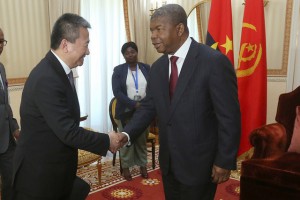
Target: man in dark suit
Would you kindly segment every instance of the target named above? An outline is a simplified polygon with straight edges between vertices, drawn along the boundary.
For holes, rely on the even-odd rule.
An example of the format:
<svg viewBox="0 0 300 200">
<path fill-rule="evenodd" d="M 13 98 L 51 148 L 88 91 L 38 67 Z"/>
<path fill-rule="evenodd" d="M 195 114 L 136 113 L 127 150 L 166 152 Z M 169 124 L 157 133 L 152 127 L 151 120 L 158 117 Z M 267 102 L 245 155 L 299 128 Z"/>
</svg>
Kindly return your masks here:
<svg viewBox="0 0 300 200">
<path fill-rule="evenodd" d="M 174 4 L 168 4 L 155 11 L 150 20 L 151 40 L 157 51 L 164 54 L 152 65 L 149 77 L 145 100 L 141 104 L 129 124 L 124 128 L 124 132 L 128 133 L 130 137 L 129 143 L 134 142 L 139 133 L 148 126 L 156 114 L 158 118 L 160 143 L 159 160 L 162 174 L 166 200 L 181 200 L 185 199 L 194 200 L 210 200 L 214 199 L 217 184 L 228 180 L 231 169 L 236 169 L 236 158 L 239 145 L 240 133 L 240 112 L 237 91 L 237 83 L 234 69 L 227 57 L 219 52 L 205 45 L 195 42 L 189 35 L 187 24 L 187 15 L 181 6 Z"/>
<path fill-rule="evenodd" d="M 13 200 L 81 200 L 85 199 L 89 192 L 90 186 L 76 175 L 78 155 L 78 149 L 81 149 L 105 156 L 108 150 L 115 152 L 117 147 L 117 134 L 107 134 L 90 131 L 79 127 L 80 115 L 80 110 L 76 92 L 73 81 L 71 69 L 82 65 L 84 61 L 84 57 L 89 54 L 89 32 L 90 24 L 84 19 L 77 15 L 68 13 L 61 16 L 54 25 L 51 37 L 51 49 L 35 68 L 31 72 L 25 84 L 20 107 L 21 123 L 22 129 L 15 154 L 14 163 L 14 177 L 13 181 L 14 196 Z"/>
<path fill-rule="evenodd" d="M 13 113 L 9 103 L 8 96 L 7 80 L 6 77 L 5 69 L 2 63 L 0 63 L 0 172 L 2 185 L 1 186 L 1 200 L 7 200 L 11 199 L 12 195 L 12 186 L 11 188 L 12 180 L 12 172 L 13 166 L 12 168 L 13 157 L 16 146 L 15 138 L 19 137 L 19 127 L 17 121 L 13 117 Z M 0 27 L 0 55 L 1 55 L 4 47 L 7 43 L 4 37 L 4 33 Z"/>
</svg>

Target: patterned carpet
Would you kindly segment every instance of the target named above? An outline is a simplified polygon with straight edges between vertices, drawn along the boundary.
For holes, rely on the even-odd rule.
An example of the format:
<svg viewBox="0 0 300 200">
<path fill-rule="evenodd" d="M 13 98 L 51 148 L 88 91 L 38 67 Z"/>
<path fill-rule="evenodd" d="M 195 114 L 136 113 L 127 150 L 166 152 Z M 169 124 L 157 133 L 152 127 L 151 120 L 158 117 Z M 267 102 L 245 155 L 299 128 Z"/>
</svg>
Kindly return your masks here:
<svg viewBox="0 0 300 200">
<path fill-rule="evenodd" d="M 131 181 L 125 181 L 115 185 L 98 191 L 90 194 L 87 198 L 87 200 L 100 200 L 104 199 L 109 200 L 149 200 L 153 199 L 158 200 L 164 200 L 164 194 L 160 171 L 161 170 L 157 169 L 156 170 L 149 172 L 149 179 L 144 179 L 140 176 L 136 177 Z"/>
<path fill-rule="evenodd" d="M 93 164 L 89 166 L 79 169 L 77 174 L 87 182 L 91 185 L 91 191 L 88 199 L 94 199 L 93 195 L 94 196 L 98 195 L 95 193 L 101 192 L 102 197 L 99 199 L 121 199 L 125 200 L 132 199 L 150 199 L 148 198 L 139 198 L 139 193 L 137 189 L 132 188 L 133 181 L 129 182 L 125 181 L 121 175 L 119 169 L 119 162 L 117 158 L 116 162 L 116 166 L 112 166 L 112 162 L 110 158 L 103 158 L 104 162 L 102 164 L 102 170 L 101 183 L 99 186 L 96 164 Z M 215 200 L 239 200 L 239 186 L 240 170 L 241 158 L 237 164 L 238 166 L 238 170 L 232 172 L 231 175 L 230 180 L 225 183 L 218 186 L 218 188 Z M 158 155 L 158 147 L 156 147 L 156 166 L 154 171 L 152 167 L 151 153 L 148 153 L 148 162 L 147 167 L 149 174 L 149 179 L 141 179 L 140 174 L 139 167 L 135 167 L 131 169 L 131 173 L 133 177 L 135 182 L 141 183 L 148 186 L 160 184 L 160 188 L 159 189 L 161 194 L 162 188 L 162 184 L 160 178 L 161 177 L 152 179 L 153 176 L 157 177 L 157 173 L 160 174 L 159 165 L 157 157 Z M 117 192 L 116 196 L 124 195 L 126 196 L 131 195 L 135 197 L 127 198 L 123 197 L 117 198 L 105 197 L 105 194 L 112 195 L 113 192 Z M 129 192 L 133 192 L 132 194 Z"/>
<path fill-rule="evenodd" d="M 93 192 L 125 181 L 123 177 L 120 173 L 119 166 L 119 161 L 120 160 L 116 159 L 116 163 L 114 167 L 112 164 L 111 158 L 102 158 L 108 161 L 102 162 L 102 167 L 101 184 L 99 185 L 98 181 L 98 177 L 96 163 L 89 166 L 78 169 L 77 174 L 80 177 L 90 184 L 91 188 L 91 193 L 94 193 Z M 139 176 L 140 176 L 140 172 L 139 167 L 135 167 L 131 169 L 131 174 L 133 178 Z M 151 152 L 148 152 L 148 162 L 147 166 L 148 172 L 152 171 L 152 165 Z M 158 158 L 158 145 L 156 148 L 155 170 L 159 168 Z"/>
</svg>

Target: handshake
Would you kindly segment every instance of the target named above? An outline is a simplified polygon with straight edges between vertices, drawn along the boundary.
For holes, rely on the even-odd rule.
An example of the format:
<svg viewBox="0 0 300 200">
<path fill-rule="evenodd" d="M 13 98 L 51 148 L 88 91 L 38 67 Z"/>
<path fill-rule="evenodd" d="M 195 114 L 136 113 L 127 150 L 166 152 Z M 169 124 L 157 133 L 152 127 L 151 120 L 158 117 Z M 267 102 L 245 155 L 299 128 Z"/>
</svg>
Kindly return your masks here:
<svg viewBox="0 0 300 200">
<path fill-rule="evenodd" d="M 121 148 L 128 143 L 128 139 L 127 135 L 121 132 L 110 132 L 108 133 L 110 141 L 110 145 L 109 150 L 113 153 L 115 153 Z"/>
</svg>

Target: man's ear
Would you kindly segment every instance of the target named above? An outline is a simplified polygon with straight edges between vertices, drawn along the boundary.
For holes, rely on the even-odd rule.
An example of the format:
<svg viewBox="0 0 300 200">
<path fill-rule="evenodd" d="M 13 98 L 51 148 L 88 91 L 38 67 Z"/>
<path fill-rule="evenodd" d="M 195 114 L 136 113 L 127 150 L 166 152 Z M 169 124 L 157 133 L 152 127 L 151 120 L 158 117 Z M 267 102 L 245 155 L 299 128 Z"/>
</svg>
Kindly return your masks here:
<svg viewBox="0 0 300 200">
<path fill-rule="evenodd" d="M 68 52 L 68 41 L 66 39 L 62 39 L 61 44 L 60 42 L 60 46 L 63 51 L 64 52 L 66 52 L 64 53 Z"/>
<path fill-rule="evenodd" d="M 184 34 L 185 28 L 183 23 L 179 23 L 176 27 L 177 32 L 178 36 L 182 36 L 183 32 Z"/>
</svg>

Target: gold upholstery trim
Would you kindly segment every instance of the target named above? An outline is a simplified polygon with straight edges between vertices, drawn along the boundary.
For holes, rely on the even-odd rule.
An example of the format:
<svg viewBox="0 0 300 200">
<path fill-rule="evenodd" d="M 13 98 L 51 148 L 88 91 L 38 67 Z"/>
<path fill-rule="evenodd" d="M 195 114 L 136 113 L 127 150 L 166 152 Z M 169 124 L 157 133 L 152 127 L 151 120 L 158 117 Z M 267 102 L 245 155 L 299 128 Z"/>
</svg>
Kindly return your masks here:
<svg viewBox="0 0 300 200">
<path fill-rule="evenodd" d="M 156 137 L 153 133 L 149 133 L 147 139 L 156 139 Z"/>
<path fill-rule="evenodd" d="M 98 154 L 93 154 L 93 153 L 82 150 L 78 150 L 78 167 L 80 167 L 88 165 L 99 160 L 101 160 L 101 156 L 97 155 Z"/>
<path fill-rule="evenodd" d="M 231 173 L 230 177 L 237 180 L 240 180 L 241 172 L 241 164 L 243 161 L 251 158 L 253 154 L 254 148 L 253 146 L 251 149 L 250 147 L 250 149 L 239 156 L 237 158 L 237 168 L 236 170 L 232 170 Z"/>
<path fill-rule="evenodd" d="M 84 150 L 78 149 L 78 161 L 77 168 L 81 168 L 82 167 L 87 166 L 95 162 L 97 162 L 98 176 L 98 181 L 100 185 L 101 181 L 102 166 L 101 162 L 102 156 L 89 152 Z M 93 130 L 89 128 L 84 128 L 91 131 L 93 131 Z"/>
</svg>

